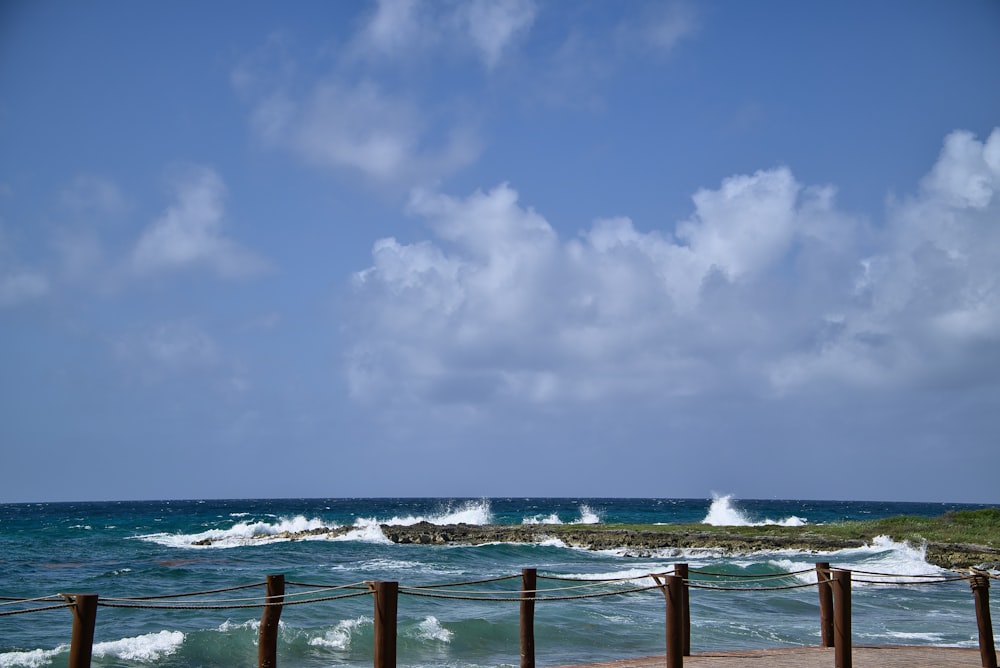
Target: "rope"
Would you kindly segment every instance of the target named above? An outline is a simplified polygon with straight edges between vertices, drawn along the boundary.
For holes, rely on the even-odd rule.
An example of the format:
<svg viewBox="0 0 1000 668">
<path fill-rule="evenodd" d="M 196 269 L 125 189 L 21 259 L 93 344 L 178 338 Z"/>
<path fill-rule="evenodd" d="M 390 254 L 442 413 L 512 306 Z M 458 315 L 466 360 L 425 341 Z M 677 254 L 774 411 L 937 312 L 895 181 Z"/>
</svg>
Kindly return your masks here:
<svg viewBox="0 0 1000 668">
<path fill-rule="evenodd" d="M 850 570 L 851 573 L 858 573 L 866 575 L 888 577 L 922 578 L 939 578 L 942 576 L 938 574 L 896 574 L 855 569 L 841 569 L 844 570 Z"/>
<path fill-rule="evenodd" d="M 70 604 L 65 603 L 63 604 L 19 610 L 0 612 L 0 617 L 5 616 L 9 616 L 33 613 L 53 610 L 67 608 L 71 608 L 75 605 L 70 603 Z"/>
<path fill-rule="evenodd" d="M 853 582 L 882 585 L 895 585 L 902 586 L 913 585 L 917 586 L 922 585 L 929 585 L 968 580 L 963 576 L 958 577 L 944 578 L 938 580 L 910 581 L 892 581 L 864 579 L 852 579 Z M 909 577 L 907 576 L 896 576 L 899 577 Z"/>
<path fill-rule="evenodd" d="M 137 601 L 187 597 L 200 596 L 231 591 L 241 590 L 266 585 L 265 581 L 260 582 L 224 588 L 194 592 L 190 592 L 175 594 L 167 594 L 117 598 L 104 598 L 105 601 Z M 247 600 L 245 599 L 234 599 L 237 600 Z"/>
<path fill-rule="evenodd" d="M 561 587 L 552 587 L 543 589 L 525 590 L 519 590 L 515 592 L 479 591 L 463 592 L 463 594 L 474 596 L 492 596 L 498 594 L 508 593 L 512 594 L 534 594 L 547 592 L 571 590 L 599 586 L 603 586 L 613 581 L 589 581 L 589 583 L 577 585 Z M 429 589 L 432 587 L 418 586 L 412 587 L 401 587 L 399 591 L 415 592 Z M 642 576 L 635 578 L 629 578 L 633 580 L 643 579 L 650 576 Z"/>
<path fill-rule="evenodd" d="M 776 576 L 749 577 L 745 576 L 735 582 L 749 583 L 758 582 L 766 582 L 778 579 L 792 577 L 794 576 Z M 697 580 L 689 579 L 685 582 L 701 582 L 710 583 L 710 580 Z M 808 583 L 811 585 L 816 583 Z"/>
<path fill-rule="evenodd" d="M 776 574 L 739 574 L 721 573 L 696 569 L 688 569 L 690 573 L 715 577 L 732 578 L 741 578 L 768 579 L 795 576 L 815 572 L 815 567 L 802 570 Z"/>
<path fill-rule="evenodd" d="M 174 603 L 148 604 L 116 603 L 118 602 L 107 603 L 99 600 L 97 605 L 112 608 L 147 609 L 162 610 L 208 610 L 245 609 L 299 605 L 351 598 L 369 595 L 367 591 L 358 592 L 304 600 L 284 602 L 263 602 L 244 604 L 230 604 L 218 605 L 213 602 L 208 602 L 201 604 L 178 604 Z"/>
<path fill-rule="evenodd" d="M 323 590 L 343 588 L 345 589 L 349 588 L 364 589 L 364 581 L 361 581 L 346 585 L 332 585 L 308 583 L 293 581 L 285 581 L 286 586 L 299 586 Z"/>
<path fill-rule="evenodd" d="M 537 575 L 537 579 L 542 579 L 558 581 L 581 582 L 594 582 L 605 583 L 629 581 L 641 579 L 650 576 L 648 575 L 633 577 L 610 578 L 602 579 L 576 578 L 555 576 L 539 575 Z M 668 573 L 664 572 L 657 575 L 665 575 Z"/>
<path fill-rule="evenodd" d="M 658 585 L 618 591 L 579 595 L 562 596 L 522 597 L 520 592 L 514 592 L 518 596 L 502 597 L 469 596 L 433 593 L 400 588 L 399 594 L 413 596 L 445 599 L 505 602 L 540 601 L 555 601 L 574 600 L 622 595 L 659 589 Z"/>
<path fill-rule="evenodd" d="M 40 602 L 51 602 L 61 600 L 61 597 L 52 595 L 54 596 L 50 596 L 31 598 L 0 597 L 0 601 L 4 601 L 0 605 L 6 606 L 7 605 L 11 605 Z"/>
<path fill-rule="evenodd" d="M 486 579 L 471 581 L 425 585 L 412 587 L 412 589 L 426 589 L 439 588 L 454 587 L 502 581 L 521 577 L 520 573 L 513 575 L 502 576 Z"/>
<path fill-rule="evenodd" d="M 687 583 L 689 587 L 699 589 L 704 589 L 724 591 L 748 591 L 752 592 L 763 591 L 772 591 L 796 589 L 817 586 L 818 583 L 808 583 L 793 585 L 788 585 L 776 587 L 724 587 L 711 585 L 697 584 L 689 580 Z"/>
<path fill-rule="evenodd" d="M 362 590 L 362 593 L 366 593 L 369 591 L 367 587 L 364 587 L 364 582 L 352 583 L 354 584 L 335 586 L 322 586 L 316 585 L 316 589 L 306 590 L 308 591 L 287 593 L 283 594 L 284 598 L 293 597 L 300 597 L 332 591 L 351 589 Z"/>
</svg>

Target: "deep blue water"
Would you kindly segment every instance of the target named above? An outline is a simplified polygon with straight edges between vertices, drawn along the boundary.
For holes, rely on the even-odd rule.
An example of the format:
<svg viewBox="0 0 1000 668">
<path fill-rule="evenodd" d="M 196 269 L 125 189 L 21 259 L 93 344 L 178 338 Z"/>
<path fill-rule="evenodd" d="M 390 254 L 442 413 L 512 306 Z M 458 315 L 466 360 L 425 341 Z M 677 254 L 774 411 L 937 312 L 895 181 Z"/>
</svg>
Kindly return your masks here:
<svg viewBox="0 0 1000 668">
<path fill-rule="evenodd" d="M 403 587 L 515 575 L 528 566 L 542 574 L 596 579 L 629 578 L 619 589 L 650 585 L 647 573 L 668 571 L 674 563 L 735 574 L 796 572 L 822 560 L 844 567 L 905 575 L 946 574 L 925 562 L 920 547 L 880 541 L 866 548 L 817 555 L 790 551 L 725 557 L 713 551 L 667 551 L 640 555 L 624 550 L 594 553 L 547 541 L 537 545 L 439 546 L 395 545 L 383 541 L 378 523 L 410 524 L 421 519 L 438 523 L 663 523 L 713 521 L 728 523 L 824 523 L 907 514 L 937 517 L 948 510 L 983 507 L 964 504 L 703 499 L 312 499 L 19 504 L 0 505 L 0 597 L 39 597 L 64 592 L 96 592 L 104 602 L 116 598 L 207 590 L 262 581 L 268 573 L 283 573 L 289 581 L 343 586 L 369 580 L 396 580 Z M 95 637 L 95 666 L 255 666 L 259 609 L 199 610 L 144 610 L 101 607 Z M 663 596 L 655 591 L 577 601 L 539 602 L 536 614 L 536 645 L 539 665 L 605 660 L 663 652 Z M 399 665 L 501 666 L 518 663 L 518 605 L 509 602 L 467 601 L 402 596 L 399 605 Z M 976 646 L 976 626 L 971 593 L 964 582 L 923 586 L 858 584 L 855 589 L 854 630 L 856 642 Z M 772 592 L 692 591 L 692 642 L 696 650 L 819 644 L 819 630 L 815 588 Z M 279 637 L 279 661 L 282 666 L 359 666 L 372 664 L 372 599 L 363 597 L 285 607 Z M 66 665 L 72 620 L 67 609 L 0 617 L 0 667 Z M 343 539 L 284 541 L 279 532 L 347 525 L 355 528 Z M 482 595 L 518 587 L 516 579 L 468 588 Z M 214 595 L 215 600 L 259 596 L 259 589 Z M 779 582 L 802 583 L 812 576 L 804 573 Z M 195 545 L 205 537 L 213 540 L 211 548 Z M 0 613 L 19 607 L 0 601 Z M 543 586 L 565 586 L 554 579 Z"/>
</svg>

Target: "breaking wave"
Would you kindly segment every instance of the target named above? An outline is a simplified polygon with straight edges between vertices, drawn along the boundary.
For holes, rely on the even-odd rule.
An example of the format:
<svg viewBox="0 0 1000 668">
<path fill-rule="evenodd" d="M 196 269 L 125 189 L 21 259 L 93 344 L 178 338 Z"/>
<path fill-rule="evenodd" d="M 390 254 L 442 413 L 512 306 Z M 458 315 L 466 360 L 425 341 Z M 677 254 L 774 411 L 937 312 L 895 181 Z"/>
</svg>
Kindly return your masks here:
<svg viewBox="0 0 1000 668">
<path fill-rule="evenodd" d="M 702 523 L 717 526 L 761 526 L 768 525 L 791 526 L 802 526 L 808 523 L 805 519 L 793 515 L 780 520 L 766 519 L 762 521 L 754 521 L 745 513 L 733 505 L 733 495 L 713 495 L 713 499 L 708 512 Z"/>
</svg>

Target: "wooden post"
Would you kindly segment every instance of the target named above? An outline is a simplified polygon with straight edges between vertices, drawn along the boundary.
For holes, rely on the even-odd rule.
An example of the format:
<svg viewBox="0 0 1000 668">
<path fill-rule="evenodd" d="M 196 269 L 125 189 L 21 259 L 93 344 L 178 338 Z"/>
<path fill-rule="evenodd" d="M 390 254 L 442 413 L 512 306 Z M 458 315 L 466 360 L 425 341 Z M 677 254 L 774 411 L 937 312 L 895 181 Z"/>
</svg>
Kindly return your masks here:
<svg viewBox="0 0 1000 668">
<path fill-rule="evenodd" d="M 96 620 L 98 598 L 97 594 L 62 595 L 68 601 L 72 599 L 72 611 L 74 618 L 69 660 L 69 668 L 91 668 L 92 650 Z"/>
<path fill-rule="evenodd" d="M 266 602 L 270 604 L 263 608 L 259 632 L 258 653 L 258 668 L 275 668 L 277 664 L 277 637 L 285 587 L 284 574 L 267 575 L 266 592 Z"/>
<path fill-rule="evenodd" d="M 851 571 L 838 569 L 833 572 L 835 668 L 852 668 L 851 596 Z"/>
<path fill-rule="evenodd" d="M 991 616 L 989 605 L 989 576 L 977 573 L 970 578 L 970 586 L 974 595 L 978 629 L 981 664 L 983 668 L 997 668 L 997 657 L 994 640 Z"/>
<path fill-rule="evenodd" d="M 375 619 L 374 650 L 374 668 L 396 668 L 397 615 L 398 595 L 398 581 L 380 581 L 374 583 L 374 615 Z"/>
<path fill-rule="evenodd" d="M 690 635 L 690 595 L 688 583 L 689 575 L 689 567 L 687 563 L 679 563 L 674 565 L 674 574 L 680 578 L 682 582 L 681 611 L 681 622 L 682 652 L 684 656 L 690 656 L 691 652 Z"/>
<path fill-rule="evenodd" d="M 819 605 L 820 609 L 821 647 L 834 647 L 834 632 L 833 597 L 830 566 L 829 562 L 819 562 L 815 563 L 818 585 Z"/>
<path fill-rule="evenodd" d="M 522 586 L 520 608 L 520 668 L 535 668 L 534 616 L 536 591 L 537 571 L 533 568 L 523 568 L 522 573 Z"/>
<path fill-rule="evenodd" d="M 666 668 L 683 668 L 683 639 L 681 613 L 683 579 L 675 575 L 665 576 L 650 574 L 660 588 L 666 600 Z"/>
</svg>

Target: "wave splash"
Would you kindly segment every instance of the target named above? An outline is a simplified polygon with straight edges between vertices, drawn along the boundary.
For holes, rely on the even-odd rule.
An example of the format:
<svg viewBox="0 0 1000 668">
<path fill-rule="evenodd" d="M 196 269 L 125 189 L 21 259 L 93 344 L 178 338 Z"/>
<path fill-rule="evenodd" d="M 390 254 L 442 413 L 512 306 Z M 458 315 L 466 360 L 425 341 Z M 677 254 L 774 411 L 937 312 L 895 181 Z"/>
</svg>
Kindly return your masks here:
<svg viewBox="0 0 1000 668">
<path fill-rule="evenodd" d="M 600 513 L 586 504 L 581 504 L 578 509 L 579 516 L 568 523 L 573 524 L 600 524 L 602 520 Z M 541 514 L 523 518 L 522 525 L 561 525 L 566 523 L 559 516 L 556 511 L 546 516 Z"/>
<path fill-rule="evenodd" d="M 307 519 L 303 515 L 288 519 L 282 519 L 277 522 L 239 522 L 227 529 L 214 529 L 192 534 L 175 534 L 159 533 L 135 536 L 139 539 L 169 547 L 203 547 L 223 548 L 236 547 L 259 543 L 266 538 L 270 542 L 281 540 L 289 540 L 288 535 L 327 529 L 336 529 L 339 525 L 326 523 L 317 518 Z"/>
<path fill-rule="evenodd" d="M 94 643 L 93 648 L 93 656 L 98 657 L 112 657 L 122 660 L 147 662 L 156 660 L 162 657 L 174 654 L 184 642 L 186 636 L 182 632 L 165 630 L 158 633 L 150 633 L 145 635 L 106 642 Z"/>
<path fill-rule="evenodd" d="M 700 523 L 717 526 L 763 526 L 767 525 L 790 526 L 803 526 L 807 524 L 807 520 L 793 515 L 780 520 L 765 519 L 764 521 L 754 522 L 746 513 L 733 506 L 733 495 L 721 495 L 713 494 L 713 500 L 706 516 Z"/>
<path fill-rule="evenodd" d="M 468 501 L 455 507 L 448 505 L 437 513 L 425 516 L 421 515 L 394 516 L 388 519 L 358 517 L 347 531 L 342 531 L 346 526 L 316 518 L 310 519 L 300 515 L 271 522 L 261 521 L 255 522 L 241 521 L 226 529 L 212 529 L 195 533 L 159 533 L 140 535 L 135 538 L 169 547 L 190 548 L 229 548 L 295 540 L 318 540 L 353 541 L 385 544 L 390 542 L 381 531 L 380 525 L 408 526 L 424 522 L 439 525 L 461 524 L 484 525 L 492 523 L 493 516 L 489 499 L 475 501 Z M 247 513 L 231 513 L 230 517 L 245 516 Z"/>
</svg>

